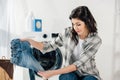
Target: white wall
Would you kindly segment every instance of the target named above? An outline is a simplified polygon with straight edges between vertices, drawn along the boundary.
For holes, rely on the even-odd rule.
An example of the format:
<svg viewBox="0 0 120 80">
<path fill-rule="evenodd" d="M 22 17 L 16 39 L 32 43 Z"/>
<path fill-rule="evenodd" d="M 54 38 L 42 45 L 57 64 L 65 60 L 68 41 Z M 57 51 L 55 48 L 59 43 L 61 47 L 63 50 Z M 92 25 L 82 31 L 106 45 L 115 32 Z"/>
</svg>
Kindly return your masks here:
<svg viewBox="0 0 120 80">
<path fill-rule="evenodd" d="M 15 23 L 16 29 L 14 33 L 16 34 L 20 34 L 24 32 L 29 31 L 28 29 L 27 31 L 26 19 L 29 13 L 32 12 L 35 18 L 41 18 L 43 21 L 43 31 L 54 32 L 60 32 L 66 27 L 71 26 L 71 24 L 69 20 L 69 15 L 72 9 L 80 5 L 87 5 L 93 14 L 98 24 L 98 30 L 99 34 L 102 39 L 102 45 L 99 50 L 97 54 L 97 55 L 96 59 L 98 68 L 100 72 L 101 76 L 103 79 L 104 80 L 112 80 L 112 67 L 113 45 L 113 41 L 114 19 L 114 13 L 115 0 L 15 0 L 15 9 L 14 7 L 15 13 Z"/>
</svg>

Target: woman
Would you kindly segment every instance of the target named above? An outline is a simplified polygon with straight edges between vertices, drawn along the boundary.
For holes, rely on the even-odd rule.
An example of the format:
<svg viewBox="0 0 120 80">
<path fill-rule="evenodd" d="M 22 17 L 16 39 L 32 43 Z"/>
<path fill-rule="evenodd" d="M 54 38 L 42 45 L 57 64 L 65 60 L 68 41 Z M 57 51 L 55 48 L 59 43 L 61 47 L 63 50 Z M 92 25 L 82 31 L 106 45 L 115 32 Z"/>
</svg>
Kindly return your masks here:
<svg viewBox="0 0 120 80">
<path fill-rule="evenodd" d="M 95 55 L 102 42 L 100 37 L 98 35 L 96 26 L 96 22 L 94 18 L 89 10 L 86 6 L 80 6 L 76 8 L 71 12 L 69 19 L 71 20 L 72 26 L 73 27 L 70 27 L 66 28 L 64 33 L 59 35 L 55 40 L 53 43 L 36 42 L 36 41 L 29 39 L 23 39 L 29 42 L 32 46 L 40 50 L 44 53 L 49 51 L 54 50 L 58 47 L 64 47 L 65 49 L 65 67 L 60 69 L 55 70 L 43 71 L 39 71 L 38 74 L 39 75 L 47 79 L 51 77 L 52 76 L 56 75 L 61 74 L 59 77 L 59 80 L 101 80 L 100 76 L 95 64 Z"/>
</svg>

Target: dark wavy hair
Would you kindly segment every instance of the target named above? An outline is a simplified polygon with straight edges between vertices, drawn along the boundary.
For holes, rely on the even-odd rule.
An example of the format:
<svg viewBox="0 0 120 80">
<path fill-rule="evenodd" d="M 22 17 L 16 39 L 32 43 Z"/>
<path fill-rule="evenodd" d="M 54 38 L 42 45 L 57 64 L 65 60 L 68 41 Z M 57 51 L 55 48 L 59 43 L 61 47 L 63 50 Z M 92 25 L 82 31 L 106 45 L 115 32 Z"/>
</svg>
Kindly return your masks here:
<svg viewBox="0 0 120 80">
<path fill-rule="evenodd" d="M 70 20 L 74 18 L 76 18 L 84 22 L 90 34 L 91 33 L 97 33 L 97 28 L 96 27 L 97 25 L 95 20 L 93 16 L 88 8 L 89 7 L 84 6 L 80 6 L 76 8 L 72 10 L 72 11 L 69 17 Z M 76 44 L 78 43 L 78 39 L 77 38 L 78 36 L 73 27 L 72 28 L 72 41 L 73 39 Z"/>
</svg>

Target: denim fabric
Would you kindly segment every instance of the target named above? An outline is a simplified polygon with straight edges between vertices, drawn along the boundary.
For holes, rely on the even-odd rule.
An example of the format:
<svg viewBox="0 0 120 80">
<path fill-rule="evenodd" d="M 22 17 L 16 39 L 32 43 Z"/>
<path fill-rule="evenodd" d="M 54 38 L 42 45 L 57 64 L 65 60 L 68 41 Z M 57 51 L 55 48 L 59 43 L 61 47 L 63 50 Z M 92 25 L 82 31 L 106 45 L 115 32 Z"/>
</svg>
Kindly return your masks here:
<svg viewBox="0 0 120 80">
<path fill-rule="evenodd" d="M 15 64 L 22 67 L 29 68 L 29 72 L 30 80 L 35 80 L 35 72 L 42 71 L 44 71 L 43 67 L 39 64 L 41 63 L 37 61 L 33 55 L 33 51 L 31 47 L 30 48 L 30 43 L 26 41 L 20 41 L 20 39 L 13 39 L 11 42 L 11 54 L 12 52 L 11 56 L 11 60 L 10 58 L 11 63 Z"/>
<path fill-rule="evenodd" d="M 30 80 L 35 80 L 35 72 L 33 70 L 29 69 L 29 72 Z"/>
<path fill-rule="evenodd" d="M 59 80 L 78 80 L 78 79 L 77 75 L 73 72 L 70 73 L 62 74 L 59 76 Z"/>
<path fill-rule="evenodd" d="M 18 39 L 13 39 L 11 42 L 11 52 L 12 52 L 10 61 L 12 61 L 10 62 L 19 66 L 25 67 L 37 72 L 40 71 L 44 71 L 43 67 L 40 65 L 40 61 L 39 63 L 35 58 L 32 53 L 32 48 L 30 47 L 30 43 L 26 41 L 21 41 Z"/>
<path fill-rule="evenodd" d="M 89 75 L 86 76 L 82 79 L 85 80 L 99 80 L 93 76 Z"/>
<path fill-rule="evenodd" d="M 91 75 L 88 75 L 79 77 L 75 72 L 71 72 L 71 73 L 62 74 L 59 76 L 59 80 L 98 80 L 98 79 Z"/>
</svg>

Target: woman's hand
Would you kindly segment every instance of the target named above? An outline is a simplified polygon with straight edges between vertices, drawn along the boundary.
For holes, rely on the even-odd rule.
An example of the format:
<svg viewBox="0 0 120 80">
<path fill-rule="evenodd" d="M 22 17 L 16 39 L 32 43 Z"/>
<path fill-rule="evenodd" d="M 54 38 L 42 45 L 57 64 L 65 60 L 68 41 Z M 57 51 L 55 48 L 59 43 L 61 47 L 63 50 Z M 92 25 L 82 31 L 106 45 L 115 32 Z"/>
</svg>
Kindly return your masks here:
<svg viewBox="0 0 120 80">
<path fill-rule="evenodd" d="M 55 74 L 54 70 L 51 70 L 47 71 L 42 71 L 44 72 L 39 71 L 38 74 L 39 75 L 43 77 L 45 79 L 47 79 L 55 75 Z"/>
<path fill-rule="evenodd" d="M 67 73 L 72 72 L 77 70 L 76 65 L 72 64 L 73 65 L 70 65 L 66 67 L 54 70 L 42 71 L 44 72 L 39 71 L 38 74 L 39 75 L 43 77 L 45 79 L 47 79 L 55 75 Z"/>
</svg>

